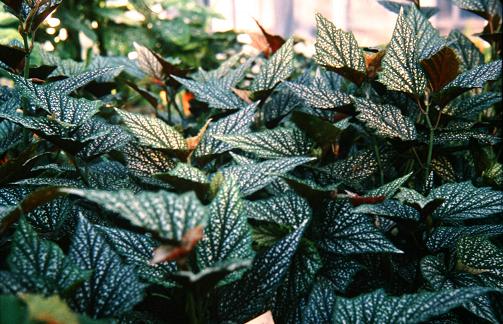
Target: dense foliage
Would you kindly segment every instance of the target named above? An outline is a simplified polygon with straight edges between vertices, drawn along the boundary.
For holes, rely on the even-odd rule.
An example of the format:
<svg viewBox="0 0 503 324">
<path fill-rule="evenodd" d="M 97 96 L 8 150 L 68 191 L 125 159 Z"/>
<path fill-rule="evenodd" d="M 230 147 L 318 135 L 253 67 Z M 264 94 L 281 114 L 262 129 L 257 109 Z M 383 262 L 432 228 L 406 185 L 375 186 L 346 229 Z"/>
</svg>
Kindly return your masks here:
<svg viewBox="0 0 503 324">
<path fill-rule="evenodd" d="M 145 25 L 122 29 L 114 11 L 103 11 L 100 6 L 79 7 L 74 0 L 2 0 L 7 10 L 17 18 L 22 45 L 15 42 L 1 46 L 3 74 L 12 84 L 0 88 L 0 323 L 105 323 L 110 322 L 243 323 L 269 310 L 277 323 L 416 323 L 503 322 L 503 206 L 501 150 L 501 2 L 496 0 L 455 0 L 456 4 L 487 19 L 487 26 L 479 36 L 490 46 L 484 55 L 463 33 L 454 30 L 445 38 L 428 22 L 437 9 L 421 7 L 418 0 L 403 5 L 390 1 L 379 2 L 399 15 L 389 44 L 376 48 L 360 48 L 354 36 L 317 14 L 316 54 L 311 61 L 294 53 L 294 38 L 284 40 L 263 30 L 261 54 L 251 58 L 242 53 L 230 57 L 216 69 L 198 69 L 200 51 L 217 59 L 204 41 L 192 47 L 181 41 L 186 25 L 174 18 L 162 20 L 148 14 L 148 1 L 132 1 L 145 6 Z M 69 29 L 83 14 L 98 18 L 99 30 L 90 29 L 85 20 L 73 26 L 98 42 L 101 52 L 84 63 L 65 44 L 46 54 L 34 41 L 37 28 L 60 5 L 56 14 Z M 117 43 L 105 41 L 119 33 L 126 52 L 115 52 Z M 198 35 L 223 47 L 230 40 Z M 122 56 L 134 48 L 138 56 L 135 61 Z M 147 33 L 149 24 L 163 32 Z"/>
</svg>

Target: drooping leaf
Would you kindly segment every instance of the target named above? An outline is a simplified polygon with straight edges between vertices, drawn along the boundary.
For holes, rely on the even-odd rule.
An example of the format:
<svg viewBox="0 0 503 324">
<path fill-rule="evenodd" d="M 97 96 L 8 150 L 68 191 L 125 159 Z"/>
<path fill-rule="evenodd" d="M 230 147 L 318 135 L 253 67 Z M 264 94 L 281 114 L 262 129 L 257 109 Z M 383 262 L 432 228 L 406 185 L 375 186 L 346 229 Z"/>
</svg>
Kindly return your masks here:
<svg viewBox="0 0 503 324">
<path fill-rule="evenodd" d="M 470 181 L 460 183 L 449 183 L 432 190 L 428 197 L 431 200 L 440 198 L 446 200 L 433 212 L 432 216 L 437 219 L 448 222 L 454 222 L 468 219 L 488 217 L 492 215 L 503 211 L 503 192 L 494 191 L 487 187 L 478 188 L 473 186 Z"/>
<path fill-rule="evenodd" d="M 268 221 L 291 226 L 296 227 L 300 226 L 303 222 L 311 217 L 312 210 L 306 200 L 292 192 L 287 192 L 281 196 L 277 196 L 272 198 L 261 200 L 247 202 L 246 205 L 247 217 L 258 220 Z"/>
<path fill-rule="evenodd" d="M 321 248 L 329 252 L 337 254 L 372 253 L 380 252 L 403 253 L 393 245 L 386 238 L 380 230 L 376 228 L 369 217 L 363 214 L 356 213 L 348 202 L 332 202 L 325 204 L 325 213 L 321 227 L 324 235 L 319 244 Z"/>
<path fill-rule="evenodd" d="M 397 107 L 390 105 L 379 105 L 364 99 L 354 98 L 357 110 L 359 113 L 357 116 L 358 119 L 364 122 L 370 127 L 376 130 L 377 134 L 387 137 L 395 138 L 397 137 L 403 140 L 408 140 L 410 141 L 416 139 L 417 133 L 413 122 L 403 115 Z"/>
<path fill-rule="evenodd" d="M 229 135 L 244 134 L 250 132 L 250 126 L 254 118 L 257 105 L 257 103 L 248 106 L 239 111 L 217 121 L 213 122 L 210 124 L 201 141 L 194 151 L 194 157 L 199 157 L 208 156 L 225 152 L 231 150 L 232 146 L 218 140 L 211 135 Z"/>
<path fill-rule="evenodd" d="M 333 317 L 335 323 L 355 323 L 359 322 L 366 323 L 416 323 L 425 321 L 431 317 L 445 313 L 451 309 L 461 305 L 470 300 L 487 292 L 487 289 L 479 288 L 466 288 L 464 289 L 447 290 L 440 292 L 426 292 L 414 294 L 408 294 L 396 297 L 387 295 L 382 289 L 350 299 L 342 298 L 337 299 L 335 309 L 336 316 Z"/>
<path fill-rule="evenodd" d="M 84 217 L 80 217 L 78 226 L 70 248 L 69 256 L 72 261 L 82 269 L 92 270 L 92 276 L 77 289 L 71 301 L 72 308 L 90 315 L 95 318 L 116 316 L 132 309 L 132 307 L 141 301 L 143 296 L 143 286 L 139 281 L 132 267 L 124 265 L 117 254 L 113 251 L 102 235 Z"/>
<path fill-rule="evenodd" d="M 185 140 L 179 132 L 159 119 L 154 117 L 145 116 L 140 114 L 130 113 L 116 109 L 116 110 L 121 117 L 128 128 L 139 141 L 142 145 L 157 149 L 174 150 L 182 151 L 187 150 L 187 145 Z"/>
<path fill-rule="evenodd" d="M 315 159 L 316 158 L 302 157 L 287 157 L 273 160 L 269 160 L 249 165 L 237 166 L 233 166 L 223 169 L 222 172 L 224 176 L 233 176 L 239 180 L 238 184 L 241 190 L 241 193 L 245 196 L 249 195 L 263 188 L 279 177 L 279 175 L 286 173 L 298 166 L 306 163 Z"/>
<path fill-rule="evenodd" d="M 12 286 L 4 282 L 5 286 L 0 283 L 0 291 L 13 293 L 26 292 L 35 292 L 47 295 L 58 293 L 63 294 L 67 293 L 79 285 L 89 276 L 88 272 L 81 269 L 64 255 L 62 250 L 55 243 L 41 239 L 23 217 L 18 224 L 15 234 L 13 247 L 7 261 L 11 271 L 10 276 L 19 283 Z"/>
<path fill-rule="evenodd" d="M 277 52 L 273 54 L 271 58 L 263 65 L 251 85 L 250 90 L 257 93 L 267 91 L 272 89 L 280 82 L 288 78 L 293 71 L 293 38 L 290 38 L 285 42 Z"/>
<path fill-rule="evenodd" d="M 418 96 L 422 94 L 426 85 L 426 78 L 423 71 L 419 65 L 418 41 L 411 25 L 402 9 L 397 20 L 391 41 L 387 48 L 386 53 L 382 61 L 382 71 L 378 79 L 390 90 L 414 94 Z"/>
<path fill-rule="evenodd" d="M 196 251 L 199 263 L 202 269 L 214 266 L 220 263 L 235 260 L 244 260 L 253 258 L 253 252 L 251 248 L 251 233 L 247 223 L 244 205 L 239 193 L 239 189 L 234 178 L 228 178 L 222 185 L 219 191 L 209 207 L 209 214 L 208 221 L 203 238 L 197 246 Z"/>
<path fill-rule="evenodd" d="M 312 145 L 311 141 L 306 136 L 303 132 L 298 129 L 292 128 L 281 128 L 280 127 L 270 130 L 266 130 L 259 132 L 252 132 L 240 135 L 213 135 L 214 138 L 230 145 L 235 148 L 238 148 L 246 152 L 252 153 L 258 157 L 271 159 L 276 158 L 281 158 L 291 156 L 300 156 L 307 155 Z"/>
<path fill-rule="evenodd" d="M 336 72 L 359 85 L 363 82 L 366 74 L 366 68 L 362 50 L 358 47 L 358 43 L 352 33 L 343 31 L 339 29 L 331 22 L 319 14 L 316 15 L 317 27 L 317 34 L 315 46 L 316 52 L 314 59 L 319 64 L 328 69 Z"/>
<path fill-rule="evenodd" d="M 243 278 L 222 290 L 218 297 L 218 316 L 221 321 L 226 320 L 241 322 L 248 320 L 261 313 L 268 307 L 268 303 L 283 280 L 289 268 L 292 258 L 296 251 L 305 229 L 305 223 L 295 231 L 279 241 L 264 253 L 257 256 L 254 260 L 251 268 L 248 272 L 244 274 Z"/>
<path fill-rule="evenodd" d="M 205 221 L 205 209 L 198 200 L 193 192 L 179 195 L 165 191 L 153 192 L 143 191 L 137 194 L 124 190 L 112 192 L 95 190 L 62 189 L 65 193 L 76 195 L 100 205 L 107 210 L 118 214 L 135 225 L 157 233 L 161 238 L 180 242 L 186 231 L 199 225 Z"/>
</svg>

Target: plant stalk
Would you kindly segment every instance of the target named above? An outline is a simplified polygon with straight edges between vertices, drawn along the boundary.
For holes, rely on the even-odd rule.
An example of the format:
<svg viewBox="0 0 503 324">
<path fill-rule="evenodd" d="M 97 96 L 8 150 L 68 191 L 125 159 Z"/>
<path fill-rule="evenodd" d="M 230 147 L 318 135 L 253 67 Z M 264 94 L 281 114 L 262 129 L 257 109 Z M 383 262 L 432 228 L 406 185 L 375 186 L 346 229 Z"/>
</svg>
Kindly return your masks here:
<svg viewBox="0 0 503 324">
<path fill-rule="evenodd" d="M 25 79 L 28 79 L 29 77 L 30 57 L 31 55 L 31 49 L 29 45 L 28 34 L 28 33 L 23 30 L 21 33 L 23 38 L 24 47 L 25 53 L 25 58 L 23 75 Z"/>
</svg>

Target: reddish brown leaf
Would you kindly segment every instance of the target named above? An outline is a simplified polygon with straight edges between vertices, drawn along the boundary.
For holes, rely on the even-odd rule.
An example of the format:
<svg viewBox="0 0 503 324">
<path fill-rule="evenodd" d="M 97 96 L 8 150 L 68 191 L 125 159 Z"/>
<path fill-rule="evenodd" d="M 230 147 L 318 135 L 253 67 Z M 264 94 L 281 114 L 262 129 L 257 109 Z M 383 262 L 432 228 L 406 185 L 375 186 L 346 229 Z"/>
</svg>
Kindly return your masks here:
<svg viewBox="0 0 503 324">
<path fill-rule="evenodd" d="M 208 119 L 204 126 L 201 128 L 196 136 L 190 137 L 186 139 L 187 146 L 190 151 L 193 151 L 197 146 L 203 137 L 212 119 L 210 119 L 212 118 Z"/>
<path fill-rule="evenodd" d="M 187 231 L 183 237 L 179 245 L 174 246 L 172 245 L 162 245 L 157 248 L 153 251 L 153 256 L 149 264 L 157 264 L 162 262 L 177 261 L 181 261 L 187 257 L 192 251 L 203 236 L 203 226 L 198 226 Z"/>
<path fill-rule="evenodd" d="M 460 64 L 456 54 L 452 49 L 448 47 L 444 47 L 437 53 L 430 58 L 420 62 L 425 71 L 429 79 L 432 90 L 436 92 L 440 90 L 447 84 L 455 78 L 459 73 L 459 66 Z"/>
<path fill-rule="evenodd" d="M 250 98 L 251 91 L 247 90 L 238 89 L 236 88 L 232 88 L 232 91 L 240 98 L 247 103 L 251 105 L 252 101 Z"/>
<path fill-rule="evenodd" d="M 182 96 L 182 100 L 183 112 L 185 117 L 189 117 L 193 114 L 192 113 L 190 109 L 190 101 L 194 99 L 196 99 L 195 98 L 194 94 L 188 91 L 185 91 Z"/>
<path fill-rule="evenodd" d="M 380 52 L 369 54 L 365 54 L 365 63 L 366 67 L 367 75 L 369 79 L 374 79 L 377 77 L 377 73 L 382 70 L 381 65 L 382 58 L 384 57 L 385 51 L 385 50 L 378 51 Z"/>
<path fill-rule="evenodd" d="M 268 57 L 276 52 L 285 42 L 285 41 L 281 36 L 277 35 L 273 35 L 267 32 L 255 18 L 256 25 L 257 24 L 265 38 L 267 42 L 270 52 L 268 53 L 264 53 L 266 57 Z"/>
<path fill-rule="evenodd" d="M 348 192 L 349 199 L 352 205 L 356 207 L 357 206 L 364 204 L 376 204 L 384 201 L 386 197 L 384 196 L 371 196 L 369 197 L 361 196 L 357 194 Z"/>
</svg>

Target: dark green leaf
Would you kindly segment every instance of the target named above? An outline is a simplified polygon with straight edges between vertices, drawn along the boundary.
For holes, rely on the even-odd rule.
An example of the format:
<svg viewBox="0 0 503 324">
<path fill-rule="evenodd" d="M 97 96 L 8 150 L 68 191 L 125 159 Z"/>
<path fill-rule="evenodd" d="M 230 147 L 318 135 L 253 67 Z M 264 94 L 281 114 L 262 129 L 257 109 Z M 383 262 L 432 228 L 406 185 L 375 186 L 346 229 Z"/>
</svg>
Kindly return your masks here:
<svg viewBox="0 0 503 324">
<path fill-rule="evenodd" d="M 127 127 L 139 141 L 142 145 L 157 149 L 174 150 L 187 150 L 187 145 L 185 140 L 181 134 L 175 129 L 157 118 L 134 113 L 127 112 L 115 109 L 122 118 Z"/>
<path fill-rule="evenodd" d="M 420 215 L 418 211 L 410 206 L 404 205 L 399 202 L 395 200 L 386 200 L 382 203 L 378 204 L 367 204 L 361 205 L 354 209 L 354 213 L 369 214 L 377 216 L 381 216 L 391 218 L 419 221 L 420 219 Z"/>
<path fill-rule="evenodd" d="M 244 134 L 250 132 L 250 126 L 254 118 L 257 105 L 257 102 L 246 107 L 235 113 L 210 124 L 201 141 L 194 151 L 194 156 L 197 157 L 207 156 L 222 153 L 231 150 L 231 146 L 216 139 L 211 135 L 229 135 Z"/>
<path fill-rule="evenodd" d="M 352 299 L 340 298 L 336 301 L 334 321 L 338 323 L 416 323 L 425 321 L 434 316 L 443 314 L 447 312 L 451 309 L 457 307 L 470 300 L 487 292 L 487 289 L 477 288 L 465 288 L 463 289 L 447 290 L 440 292 L 428 292 L 413 294 L 408 294 L 397 297 L 391 296 L 387 296 L 383 290 L 379 290 L 365 295 L 361 295 Z"/>
<path fill-rule="evenodd" d="M 472 225 L 474 226 L 446 227 L 439 227 L 434 230 L 429 236 L 426 242 L 428 249 L 434 252 L 444 249 L 450 248 L 454 247 L 457 241 L 461 238 L 467 236 L 473 236 L 477 235 L 492 236 L 499 235 L 503 234 L 503 225 Z"/>
<path fill-rule="evenodd" d="M 315 108 L 327 109 L 331 109 L 343 106 L 350 105 L 351 103 L 350 97 L 346 94 L 342 92 L 332 90 L 326 82 L 324 78 L 318 77 L 313 79 L 310 84 L 303 84 L 292 82 L 285 82 L 289 89 L 294 92 L 296 96 Z"/>
<path fill-rule="evenodd" d="M 19 222 L 14 237 L 14 243 L 10 254 L 8 258 L 8 263 L 13 276 L 18 281 L 19 287 L 6 285 L 2 287 L 5 282 L 0 283 L 0 290 L 4 292 L 8 291 L 12 293 L 27 292 L 36 292 L 48 295 L 57 293 L 64 294 L 73 289 L 89 277 L 89 272 L 83 270 L 78 267 L 79 264 L 70 260 L 64 255 L 62 250 L 54 243 L 49 241 L 40 239 L 33 229 L 23 217 Z"/>
<path fill-rule="evenodd" d="M 281 196 L 277 196 L 272 198 L 261 200 L 247 202 L 246 205 L 247 217 L 253 219 L 266 221 L 297 227 L 306 220 L 311 218 L 312 210 L 307 201 L 301 197 L 292 192 L 287 192 Z"/>
<path fill-rule="evenodd" d="M 244 205 L 239 193 L 239 189 L 234 178 L 227 178 L 219 189 L 219 191 L 209 207 L 209 215 L 203 238 L 197 246 L 196 251 L 201 268 L 211 267 L 223 262 L 235 260 L 244 260 L 253 258 L 253 252 L 251 248 L 251 233 L 247 223 Z"/>
<path fill-rule="evenodd" d="M 118 255 L 114 252 L 101 234 L 85 218 L 81 217 L 70 248 L 69 257 L 82 269 L 93 271 L 90 279 L 77 289 L 71 302 L 72 307 L 79 312 L 83 312 L 97 318 L 116 316 L 132 309 L 132 307 L 142 300 L 143 294 L 143 286 L 138 280 L 133 268 L 122 263 Z"/>
<path fill-rule="evenodd" d="M 320 242 L 320 247 L 326 251 L 338 254 L 371 253 L 382 252 L 403 253 L 399 250 L 373 225 L 371 218 L 365 215 L 354 212 L 352 206 L 347 202 L 329 202 L 326 206 L 325 213 L 321 227 L 323 233 L 323 237 Z"/>
<path fill-rule="evenodd" d="M 460 60 L 461 66 L 463 71 L 471 70 L 472 69 L 483 64 L 484 63 L 484 59 L 482 54 L 475 44 L 472 43 L 469 38 L 457 30 L 452 30 L 449 35 L 447 39 L 450 47 L 454 49 Z"/>
<path fill-rule="evenodd" d="M 335 305 L 337 296 L 335 292 L 335 288 L 328 280 L 320 280 L 313 286 L 306 305 L 302 314 L 302 323 L 310 324 L 327 323 L 333 322 Z"/>
<path fill-rule="evenodd" d="M 428 197 L 429 200 L 440 198 L 445 199 L 444 203 L 437 208 L 432 215 L 436 219 L 453 222 L 467 219 L 488 217 L 492 215 L 503 211 L 503 192 L 494 191 L 487 187 L 479 188 L 475 187 L 469 182 L 446 184 L 432 190 Z"/>
</svg>

